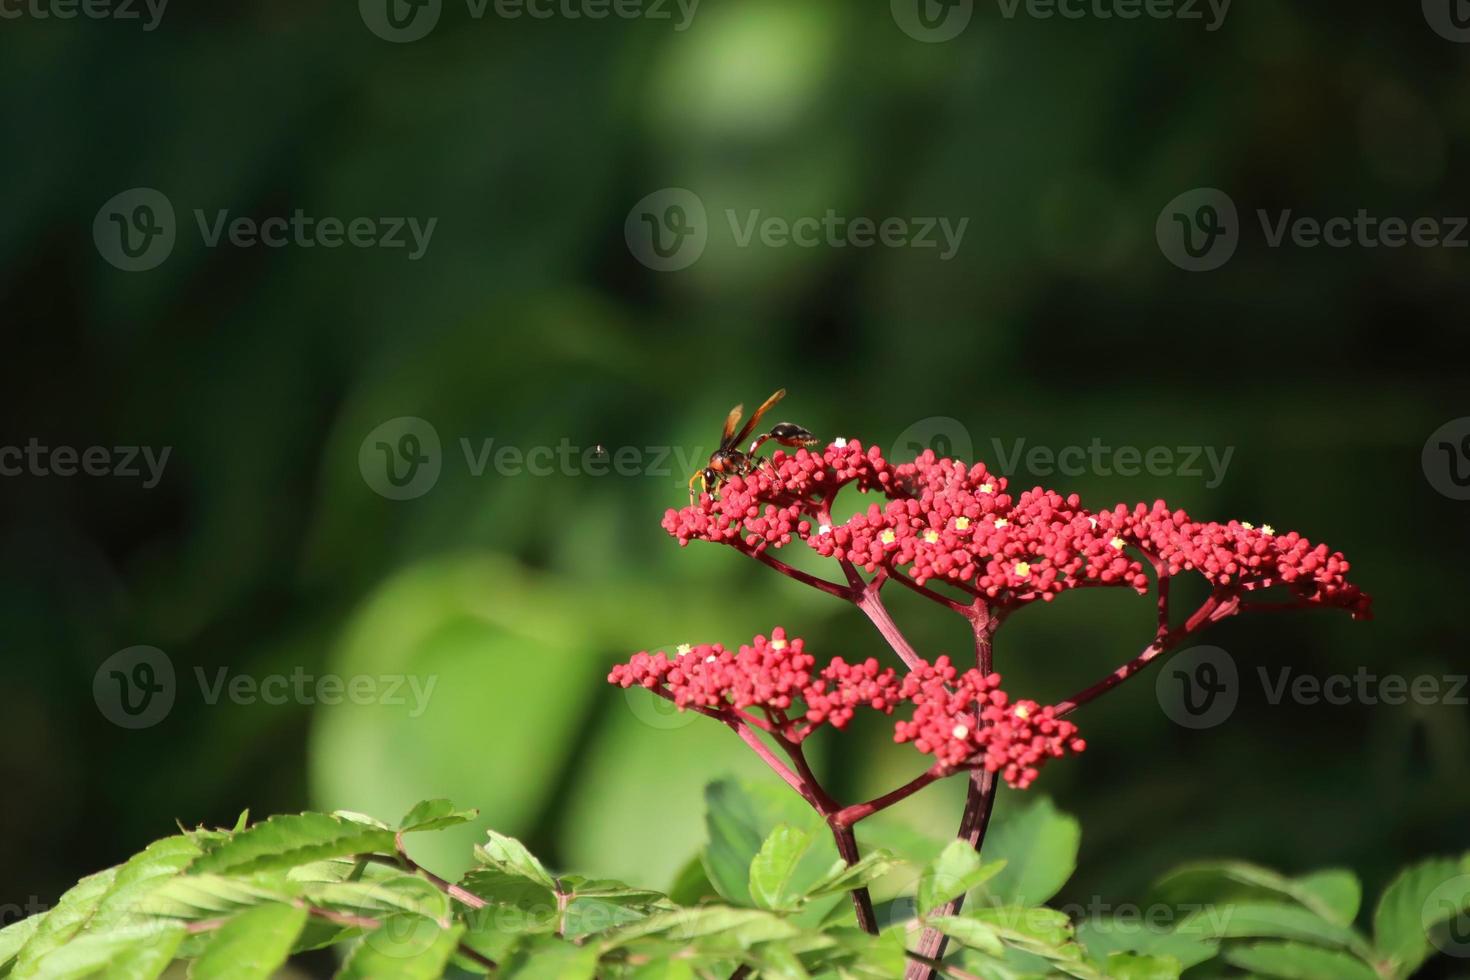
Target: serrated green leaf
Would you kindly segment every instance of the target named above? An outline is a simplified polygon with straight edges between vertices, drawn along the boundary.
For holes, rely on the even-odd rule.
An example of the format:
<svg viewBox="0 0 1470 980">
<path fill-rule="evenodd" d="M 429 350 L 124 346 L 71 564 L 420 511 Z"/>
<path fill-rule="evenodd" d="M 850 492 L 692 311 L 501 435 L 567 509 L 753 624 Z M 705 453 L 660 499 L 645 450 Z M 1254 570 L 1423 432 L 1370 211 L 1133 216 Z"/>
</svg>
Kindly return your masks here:
<svg viewBox="0 0 1470 980">
<path fill-rule="evenodd" d="M 992 926 L 967 915 L 956 916 L 935 916 L 927 920 L 928 925 L 937 929 L 967 947 L 995 956 L 1003 955 L 1004 947 L 999 934 Z"/>
<path fill-rule="evenodd" d="M 1328 950 L 1294 942 L 1281 942 L 1229 947 L 1223 951 L 1223 958 L 1233 965 L 1260 975 L 1288 980 L 1381 980 L 1375 970 L 1354 955 L 1338 950 Z"/>
<path fill-rule="evenodd" d="M 1426 959 L 1432 950 L 1429 929 L 1470 909 L 1470 872 L 1463 861 L 1442 858 L 1421 862 L 1402 871 L 1385 889 L 1374 912 L 1374 941 L 1379 955 L 1388 961 L 1396 977 L 1407 977 Z"/>
<path fill-rule="evenodd" d="M 120 978 L 135 976 L 156 977 L 168 965 L 184 934 L 181 926 L 161 926 L 150 923 L 134 923 L 97 932 L 83 932 L 40 958 L 35 968 L 35 976 L 53 980 L 70 980 L 97 975 L 111 964 L 115 964 Z"/>
<path fill-rule="evenodd" d="M 451 801 L 442 799 L 422 801 L 411 809 L 400 823 L 400 830 L 405 833 L 437 830 L 467 822 L 478 816 L 479 811 L 474 809 L 457 810 Z"/>
<path fill-rule="evenodd" d="M 1109 956 L 1106 963 L 1106 972 L 1109 980 L 1178 980 L 1182 971 L 1180 961 L 1170 956 L 1150 956 L 1127 953 L 1114 953 Z"/>
<path fill-rule="evenodd" d="M 717 935 L 725 946 L 747 948 L 758 942 L 790 938 L 801 932 L 797 926 L 769 912 L 725 906 L 706 906 L 660 912 L 641 921 L 616 930 L 603 938 L 601 949 L 607 951 L 644 937 L 663 936 L 685 944 Z"/>
<path fill-rule="evenodd" d="M 35 976 L 37 964 L 44 956 L 65 944 L 81 931 L 96 911 L 116 877 L 117 869 L 112 868 L 84 878 L 60 897 L 56 905 L 41 919 L 17 954 L 11 975 L 15 980 Z"/>
<path fill-rule="evenodd" d="M 1138 916 L 1119 916 L 1111 918 L 1094 917 L 1083 921 L 1075 927 L 1077 941 L 1083 946 L 1090 959 L 1103 965 L 1113 952 L 1127 952 L 1150 956 L 1169 956 L 1178 960 L 1182 968 L 1187 969 L 1212 958 L 1218 950 L 1218 943 L 1192 935 L 1183 935 L 1176 931 L 1152 926 Z"/>
<path fill-rule="evenodd" d="M 595 946 L 579 946 L 549 937 L 540 937 L 520 949 L 505 963 L 497 974 L 511 980 L 592 980 L 595 974 L 599 953 Z"/>
<path fill-rule="evenodd" d="M 219 873 L 240 874 L 287 868 L 328 858 L 363 853 L 392 853 L 394 849 L 394 832 L 340 816 L 309 812 L 273 817 L 236 834 L 213 850 L 201 855 L 188 869 L 189 874 Z"/>
<path fill-rule="evenodd" d="M 49 910 L 35 913 L 0 929 L 0 976 L 6 970 L 49 912 Z"/>
<path fill-rule="evenodd" d="M 495 930 L 504 933 L 535 933 L 556 931 L 561 908 L 553 890 L 520 874 L 505 871 L 498 867 L 486 866 L 467 875 L 459 882 L 460 886 L 495 906 Z"/>
<path fill-rule="evenodd" d="M 447 929 L 424 917 L 406 913 L 385 916 L 379 928 L 367 933 L 356 943 L 336 976 L 338 980 L 434 980 L 441 976 L 464 931 L 464 926 L 457 924 Z"/>
<path fill-rule="evenodd" d="M 840 859 L 832 865 L 828 872 L 811 884 L 806 891 L 807 897 L 811 898 L 847 892 L 869 884 L 886 874 L 898 863 L 887 851 L 878 850 L 867 854 L 855 864 L 848 865 Z"/>
<path fill-rule="evenodd" d="M 752 899 L 759 907 L 774 910 L 789 910 L 794 908 L 800 896 L 792 887 L 792 880 L 801 859 L 812 845 L 812 834 L 785 824 L 777 826 L 767 837 L 751 862 L 749 870 L 749 888 Z"/>
<path fill-rule="evenodd" d="M 983 864 L 979 853 L 965 841 L 954 840 L 922 871 L 917 888 L 917 902 L 920 916 L 926 916 L 943 904 L 966 893 L 997 875 L 1006 866 L 1004 859 Z"/>
<path fill-rule="evenodd" d="M 1351 901 L 1351 892 L 1358 889 L 1355 879 L 1347 872 L 1336 870 L 1319 871 L 1294 879 L 1263 867 L 1240 861 L 1206 861 L 1189 863 L 1173 870 L 1155 883 L 1152 895 L 1157 902 L 1173 906 L 1223 904 L 1274 900 L 1281 897 L 1289 898 L 1327 920 L 1349 926 L 1356 913 L 1356 903 Z M 1343 917 L 1351 904 L 1354 916 Z"/>
<path fill-rule="evenodd" d="M 977 905 L 965 910 L 962 915 L 990 926 L 1007 942 L 1016 944 L 1029 950 L 1043 949 L 1054 952 L 1072 941 L 1073 935 L 1072 923 L 1066 914 L 1049 908 L 1038 906 L 1034 907 Z"/>
<path fill-rule="evenodd" d="M 998 823 L 990 832 L 984 845 L 984 857 L 988 860 L 1003 860 L 1007 865 L 986 884 L 986 892 L 999 902 L 1017 905 L 1037 905 L 1050 899 L 1063 887 L 1074 871 L 1081 835 L 1080 826 L 1075 818 L 1057 810 L 1048 798 L 1042 797 Z"/>
<path fill-rule="evenodd" d="M 430 882 L 415 874 L 401 873 L 393 877 L 380 880 L 319 883 L 305 886 L 300 894 L 312 904 L 330 907 L 347 912 L 371 917 L 406 912 L 446 922 L 452 911 L 449 897 Z"/>
<path fill-rule="evenodd" d="M 139 914 L 185 920 L 216 918 L 233 914 L 244 909 L 266 904 L 288 902 L 302 887 L 284 878 L 275 879 L 266 884 L 219 875 L 185 875 L 162 881 L 138 903 L 136 910 Z"/>
<path fill-rule="evenodd" d="M 554 892 L 558 887 L 554 878 L 534 855 L 519 841 L 514 838 L 489 830 L 487 843 L 476 848 L 476 857 L 481 863 L 508 873 L 528 879 Z"/>
<path fill-rule="evenodd" d="M 1178 927 L 1178 933 L 1208 940 L 1244 938 L 1268 938 L 1297 940 L 1331 947 L 1352 948 L 1366 955 L 1368 951 L 1366 943 L 1349 928 L 1328 921 L 1310 910 L 1293 903 L 1279 902 L 1257 902 L 1211 906 L 1191 914 Z"/>
<path fill-rule="evenodd" d="M 800 893 L 824 875 L 838 858 L 835 846 L 825 832 L 825 824 L 803 801 L 783 785 L 746 784 L 733 780 L 720 780 L 706 787 L 706 822 L 709 838 L 703 854 L 704 867 L 712 884 L 727 901 L 744 906 L 755 905 L 749 886 L 750 867 L 766 838 L 777 826 L 783 824 L 812 833 L 813 844 L 804 854 L 793 876 L 792 887 Z"/>
<path fill-rule="evenodd" d="M 1329 921 L 1349 927 L 1356 918 L 1361 904 L 1362 892 L 1361 883 L 1355 874 L 1345 869 L 1326 869 L 1294 878 L 1294 884 L 1302 891 L 1307 907 L 1312 908 Z"/>
<path fill-rule="evenodd" d="M 288 957 L 307 920 L 307 910 L 286 904 L 266 904 L 244 910 L 231 917 L 215 930 L 203 952 L 190 968 L 190 980 L 263 980 L 272 976 Z"/>
</svg>

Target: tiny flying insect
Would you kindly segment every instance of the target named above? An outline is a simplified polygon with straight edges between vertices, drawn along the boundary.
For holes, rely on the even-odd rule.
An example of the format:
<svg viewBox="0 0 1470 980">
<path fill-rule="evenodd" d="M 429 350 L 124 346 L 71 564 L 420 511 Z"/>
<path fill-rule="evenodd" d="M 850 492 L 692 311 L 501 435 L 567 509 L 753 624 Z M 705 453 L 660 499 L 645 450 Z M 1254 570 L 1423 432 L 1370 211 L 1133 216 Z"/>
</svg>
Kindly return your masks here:
<svg viewBox="0 0 1470 980">
<path fill-rule="evenodd" d="M 690 477 L 689 486 L 691 505 L 696 501 L 694 482 L 699 479 L 704 492 L 714 493 L 721 484 L 733 476 L 743 476 L 754 472 L 766 459 L 755 454 L 766 441 L 774 440 L 785 446 L 794 448 L 814 445 L 820 441 L 804 427 L 788 422 L 779 423 L 753 441 L 747 450 L 738 448 L 753 431 L 767 411 L 786 395 L 785 389 L 780 389 L 770 396 L 751 416 L 737 432 L 736 428 L 742 416 L 744 405 L 737 405 L 731 410 L 726 419 L 719 448 L 711 455 L 705 468 Z"/>
</svg>

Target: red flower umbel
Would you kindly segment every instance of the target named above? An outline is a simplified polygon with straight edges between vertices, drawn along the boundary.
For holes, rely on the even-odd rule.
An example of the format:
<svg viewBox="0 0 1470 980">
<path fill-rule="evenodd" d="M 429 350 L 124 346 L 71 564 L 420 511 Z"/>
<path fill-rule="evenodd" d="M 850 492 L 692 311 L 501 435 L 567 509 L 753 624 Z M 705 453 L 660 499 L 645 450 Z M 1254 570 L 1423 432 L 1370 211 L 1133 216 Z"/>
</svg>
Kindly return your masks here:
<svg viewBox="0 0 1470 980">
<path fill-rule="evenodd" d="M 1006 478 L 991 474 L 983 464 L 968 465 L 927 451 L 912 463 L 892 464 L 875 448 L 840 439 L 821 451 L 776 452 L 767 467 L 725 483 L 718 498 L 705 493 L 697 505 L 667 512 L 662 525 L 683 544 L 695 539 L 729 544 L 754 555 L 783 547 L 798 537 L 818 553 L 872 572 L 881 568 L 904 574 L 914 583 L 949 582 L 998 607 L 1014 606 L 1083 586 L 1120 586 L 1148 592 L 1147 562 L 1161 578 L 1193 570 L 1214 584 L 1244 593 L 1284 585 L 1297 602 L 1343 607 L 1360 619 L 1370 615 L 1370 599 L 1345 578 L 1350 566 L 1344 557 L 1293 532 L 1277 535 L 1269 526 L 1195 521 L 1160 501 L 1093 512 L 1081 507 L 1078 497 L 1038 487 L 1011 495 Z M 886 497 L 840 524 L 832 524 L 826 513 L 837 492 L 849 484 Z"/>
<path fill-rule="evenodd" d="M 625 688 L 639 684 L 669 699 L 680 708 L 706 709 L 707 714 L 756 708 L 791 741 L 800 743 L 820 724 L 827 723 L 840 730 L 850 721 L 857 707 L 866 706 L 889 714 L 899 699 L 896 673 L 890 668 L 880 668 L 876 658 L 854 665 L 835 657 L 821 671 L 814 671 L 816 660 L 805 652 L 801 638 L 788 639 L 785 630 L 776 626 L 769 639 L 762 635 L 733 652 L 716 643 L 682 647 L 672 660 L 664 653 L 639 652 L 626 664 L 614 667 L 607 680 Z"/>
<path fill-rule="evenodd" d="M 801 638 L 789 639 L 779 626 L 768 639 L 762 635 L 733 652 L 716 643 L 687 646 L 671 659 L 666 654 L 641 652 L 612 669 L 607 680 L 626 689 L 638 684 L 674 702 L 680 710 L 693 709 L 735 720 L 752 720 L 746 709 L 760 711 L 766 728 L 797 745 L 824 722 L 842 730 L 861 706 L 889 714 L 903 703 L 914 707 L 912 720 L 895 723 L 895 742 L 912 742 L 920 751 L 932 755 L 945 771 L 979 767 L 1000 774 L 1011 786 L 1028 787 L 1045 761 L 1085 748 L 1072 723 L 1054 718 L 1054 709 L 1028 701 L 1010 702 L 996 673 L 984 676 L 975 668 L 960 674 L 946 655 L 909 673 L 900 683 L 892 669 L 880 667 L 874 658 L 855 665 L 835 657 L 819 673 Z"/>
</svg>

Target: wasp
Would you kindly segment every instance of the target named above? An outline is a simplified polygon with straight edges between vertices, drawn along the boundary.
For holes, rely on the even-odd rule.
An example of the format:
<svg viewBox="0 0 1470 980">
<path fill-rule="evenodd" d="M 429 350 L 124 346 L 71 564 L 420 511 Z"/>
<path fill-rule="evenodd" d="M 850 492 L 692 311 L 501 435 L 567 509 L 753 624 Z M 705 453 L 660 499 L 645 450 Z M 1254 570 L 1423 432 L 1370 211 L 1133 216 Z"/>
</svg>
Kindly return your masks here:
<svg viewBox="0 0 1470 980">
<path fill-rule="evenodd" d="M 690 477 L 689 486 L 691 505 L 696 501 L 695 480 L 700 480 L 703 491 L 713 493 L 724 482 L 733 476 L 743 476 L 755 472 L 766 460 L 756 454 L 763 444 L 772 439 L 787 447 L 809 447 L 820 441 L 804 427 L 788 422 L 779 423 L 753 441 L 747 449 L 738 448 L 754 430 L 764 415 L 786 395 L 784 387 L 771 395 L 750 417 L 740 429 L 736 431 L 743 414 L 743 405 L 735 405 L 726 418 L 719 447 L 710 457 L 706 467 Z"/>
</svg>

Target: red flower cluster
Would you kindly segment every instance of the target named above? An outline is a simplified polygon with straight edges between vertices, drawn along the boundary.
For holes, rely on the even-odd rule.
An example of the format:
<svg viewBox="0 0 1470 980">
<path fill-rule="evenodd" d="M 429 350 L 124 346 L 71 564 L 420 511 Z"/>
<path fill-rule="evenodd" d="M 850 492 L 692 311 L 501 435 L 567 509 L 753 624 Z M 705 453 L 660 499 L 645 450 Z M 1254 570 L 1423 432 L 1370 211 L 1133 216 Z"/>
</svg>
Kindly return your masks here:
<svg viewBox="0 0 1470 980">
<path fill-rule="evenodd" d="M 614 667 L 607 680 L 624 688 L 639 684 L 671 699 L 679 708 L 730 709 L 741 711 L 751 708 L 762 709 L 790 740 L 800 742 L 824 721 L 841 730 L 861 705 L 889 714 L 898 700 L 898 682 L 892 668 L 880 668 L 875 658 L 855 665 L 834 657 L 820 672 L 814 671 L 815 659 L 805 652 L 801 638 L 787 639 L 784 629 L 776 627 L 769 639 L 762 635 L 733 652 L 716 643 L 682 647 L 672 660 L 665 654 L 636 653 L 627 664 Z M 788 721 L 788 711 L 799 698 L 806 726 L 791 726 Z"/>
<path fill-rule="evenodd" d="M 1251 591 L 1279 584 L 1288 586 L 1298 601 L 1343 607 L 1366 619 L 1371 600 L 1345 578 L 1350 566 L 1343 556 L 1294 532 L 1278 535 L 1269 526 L 1195 521 L 1160 502 L 1093 512 L 1080 507 L 1079 498 L 1038 487 L 1012 496 L 1006 480 L 979 464 L 970 465 L 926 452 L 912 463 L 892 464 L 873 446 L 865 451 L 858 441 L 837 440 L 822 451 L 775 452 L 768 466 L 722 485 L 719 498 L 705 493 L 697 505 L 667 512 L 662 525 L 684 545 L 694 539 L 730 544 L 754 554 L 785 546 L 798 537 L 819 553 L 870 571 L 880 567 L 906 573 L 914 582 L 947 581 L 999 605 L 1015 605 L 1083 586 L 1126 586 L 1143 593 L 1150 587 L 1144 563 L 1128 550 L 1135 549 L 1164 577 L 1188 570 L 1198 571 L 1214 585 Z M 878 491 L 887 499 L 834 526 L 825 516 L 837 492 L 851 483 L 863 492 Z"/>
<path fill-rule="evenodd" d="M 1030 784 L 1043 762 L 1086 747 L 1071 723 L 1055 718 L 1051 707 L 1042 708 L 1031 700 L 1012 703 L 999 686 L 999 674 L 984 676 L 974 668 L 961 675 L 946 656 L 911 672 L 900 682 L 892 669 L 880 667 L 874 658 L 855 665 L 834 657 L 819 673 L 800 638 L 789 639 L 780 627 L 733 652 L 718 644 L 684 647 L 675 657 L 641 652 L 611 670 L 608 681 L 626 689 L 639 684 L 673 701 L 680 709 L 695 708 L 713 712 L 759 709 L 782 736 L 797 744 L 824 722 L 842 730 L 863 705 L 888 714 L 905 701 L 914 706 L 913 720 L 896 722 L 895 742 L 910 742 L 948 769 L 983 767 L 1021 789 Z M 800 713 L 790 711 L 799 699 L 803 707 Z M 806 721 L 804 725 L 791 724 L 792 716 Z"/>
<path fill-rule="evenodd" d="M 1014 703 L 999 689 L 1000 675 L 971 669 L 960 675 L 947 656 L 942 656 L 932 665 L 923 665 L 905 678 L 900 694 L 915 705 L 913 720 L 896 722 L 895 742 L 912 742 L 920 751 L 934 755 L 945 766 L 977 765 L 1000 775 L 1012 786 L 1023 789 L 1031 785 L 1045 761 L 1085 749 L 1085 740 L 1076 737 L 1077 726 L 1055 717 L 1054 710 L 1025 699 Z"/>
</svg>

